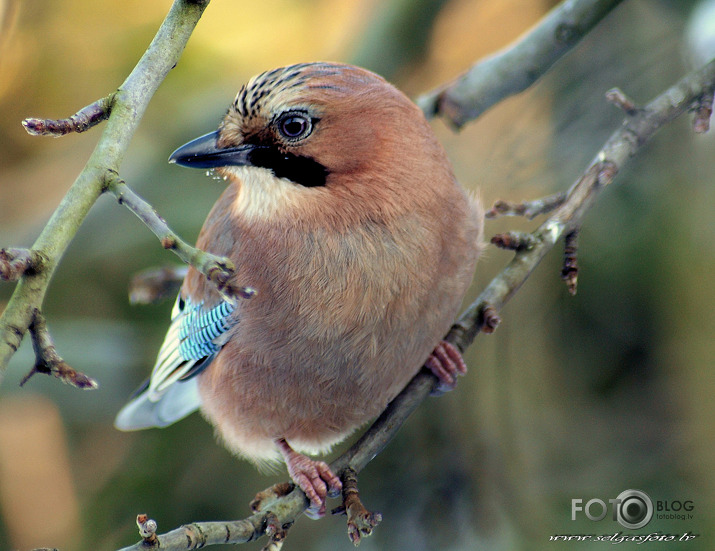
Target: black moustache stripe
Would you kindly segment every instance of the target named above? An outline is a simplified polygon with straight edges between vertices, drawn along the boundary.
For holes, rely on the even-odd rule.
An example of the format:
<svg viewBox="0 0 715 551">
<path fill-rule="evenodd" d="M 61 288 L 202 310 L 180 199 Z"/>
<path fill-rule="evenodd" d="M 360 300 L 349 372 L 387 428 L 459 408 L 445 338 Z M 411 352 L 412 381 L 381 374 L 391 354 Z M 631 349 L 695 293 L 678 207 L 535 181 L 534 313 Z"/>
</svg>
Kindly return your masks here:
<svg viewBox="0 0 715 551">
<path fill-rule="evenodd" d="M 310 157 L 300 156 L 290 153 L 280 151 L 275 147 L 262 146 L 255 149 L 249 154 L 249 162 L 254 166 L 270 169 L 277 177 L 285 178 L 297 184 L 307 187 L 325 186 L 328 171 L 325 166 Z"/>
</svg>

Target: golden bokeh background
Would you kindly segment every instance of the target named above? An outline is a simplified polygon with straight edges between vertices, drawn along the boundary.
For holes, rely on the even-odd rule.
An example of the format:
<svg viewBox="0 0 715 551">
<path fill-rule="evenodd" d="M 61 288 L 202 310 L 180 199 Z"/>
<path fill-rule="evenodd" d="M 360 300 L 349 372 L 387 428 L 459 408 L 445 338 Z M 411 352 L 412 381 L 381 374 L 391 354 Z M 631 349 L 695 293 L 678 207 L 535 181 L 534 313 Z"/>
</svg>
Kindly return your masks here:
<svg viewBox="0 0 715 551">
<path fill-rule="evenodd" d="M 588 215 L 581 236 L 579 295 L 570 298 L 559 278 L 561 251 L 553 251 L 503 312 L 503 323 L 493 336 L 480 336 L 466 356 L 471 371 L 454 392 L 421 406 L 391 445 L 362 472 L 361 489 L 366 505 L 382 512 L 385 520 L 361 549 L 550 549 L 549 535 L 629 532 L 613 521 L 571 520 L 571 499 L 612 498 L 630 487 L 644 490 L 656 501 L 694 501 L 693 520 L 653 519 L 646 532 L 701 534 L 694 542 L 668 544 L 669 549 L 710 549 L 715 535 L 715 401 L 715 285 L 715 219 L 715 138 L 693 135 L 685 118 L 663 129 L 626 167 Z M 198 414 L 167 429 L 125 434 L 112 429 L 113 416 L 149 371 L 167 325 L 170 304 L 129 306 L 126 287 L 133 274 L 148 267 L 178 262 L 129 211 L 103 196 L 93 208 L 59 268 L 46 297 L 45 314 L 61 355 L 73 366 L 100 380 L 100 389 L 84 393 L 38 375 L 20 389 L 18 383 L 34 362 L 28 338 L 12 361 L 0 390 L 0 549 L 118 549 L 138 540 L 134 516 L 146 512 L 164 532 L 191 521 L 236 519 L 248 516 L 247 504 L 256 492 L 286 477 L 284 472 L 262 473 L 223 450 Z M 220 182 L 166 163 L 169 153 L 190 139 L 214 129 L 240 85 L 257 72 L 296 62 L 321 59 L 356 62 L 380 73 L 414 97 L 456 76 L 478 59 L 512 42 L 555 4 L 546 0 L 268 0 L 257 2 L 214 0 L 208 7 L 179 62 L 154 97 L 121 167 L 121 176 L 190 242 L 222 189 Z M 465 187 L 479 191 L 484 201 L 533 199 L 569 187 L 624 116 L 602 98 L 615 85 L 643 104 L 691 70 L 695 56 L 687 39 L 697 1 L 631 0 L 620 6 L 528 92 L 503 102 L 457 134 L 438 121 L 432 123 Z M 57 139 L 29 137 L 19 123 L 26 116 L 63 118 L 112 91 L 123 81 L 155 34 L 170 1 L 0 0 L 0 247 L 30 246 L 89 156 L 101 129 Z M 301 517 L 289 534 L 285 549 L 349 549 L 342 518 L 312 522 Z M 490 248 L 467 299 L 473 299 L 511 256 Z M 532 230 L 538 222 L 508 219 L 488 222 L 488 235 L 511 229 Z M 14 287 L 0 282 L 0 310 Z M 578 549 L 597 549 L 604 545 L 579 543 Z"/>
</svg>

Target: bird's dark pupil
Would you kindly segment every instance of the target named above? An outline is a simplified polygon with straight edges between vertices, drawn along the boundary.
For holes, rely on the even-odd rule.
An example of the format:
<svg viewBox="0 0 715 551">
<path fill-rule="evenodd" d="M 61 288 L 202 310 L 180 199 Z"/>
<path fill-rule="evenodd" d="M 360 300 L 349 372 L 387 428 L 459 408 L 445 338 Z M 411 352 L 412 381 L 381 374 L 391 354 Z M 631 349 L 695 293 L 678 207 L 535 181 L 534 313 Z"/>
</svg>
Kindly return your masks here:
<svg viewBox="0 0 715 551">
<path fill-rule="evenodd" d="M 296 117 L 292 117 L 284 121 L 283 126 L 283 130 L 286 135 L 291 137 L 295 137 L 299 135 L 304 131 L 305 127 L 305 122 L 303 119 Z"/>
</svg>

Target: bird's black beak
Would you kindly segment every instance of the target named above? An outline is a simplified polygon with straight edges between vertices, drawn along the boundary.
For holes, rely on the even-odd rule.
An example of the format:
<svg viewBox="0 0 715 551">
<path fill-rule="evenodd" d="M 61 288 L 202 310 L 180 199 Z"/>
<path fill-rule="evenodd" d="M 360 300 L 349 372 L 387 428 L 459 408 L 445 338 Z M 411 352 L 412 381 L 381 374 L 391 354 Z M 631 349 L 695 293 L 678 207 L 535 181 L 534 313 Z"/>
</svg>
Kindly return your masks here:
<svg viewBox="0 0 715 551">
<path fill-rule="evenodd" d="M 218 130 L 195 139 L 175 150 L 169 158 L 169 163 L 175 163 L 181 166 L 203 169 L 214 168 L 225 166 L 242 166 L 252 164 L 250 158 L 255 149 L 254 145 L 243 145 L 238 147 L 221 149 L 216 146 Z"/>
</svg>

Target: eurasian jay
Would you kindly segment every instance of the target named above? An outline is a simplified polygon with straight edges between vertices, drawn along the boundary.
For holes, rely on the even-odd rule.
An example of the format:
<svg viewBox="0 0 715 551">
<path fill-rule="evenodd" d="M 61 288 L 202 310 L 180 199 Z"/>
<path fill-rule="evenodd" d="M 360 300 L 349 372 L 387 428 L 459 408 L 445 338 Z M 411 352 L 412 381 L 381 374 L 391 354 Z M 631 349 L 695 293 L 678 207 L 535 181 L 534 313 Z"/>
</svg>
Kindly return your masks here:
<svg viewBox="0 0 715 551">
<path fill-rule="evenodd" d="M 471 279 L 482 247 L 483 213 L 477 199 L 466 194 L 455 178 L 446 155 L 419 109 L 402 93 L 379 76 L 361 68 L 336 63 L 305 63 L 269 71 L 252 78 L 239 92 L 217 130 L 176 149 L 169 160 L 183 166 L 214 170 L 229 183 L 209 214 L 197 240 L 197 247 L 232 260 L 236 267 L 233 284 L 250 286 L 258 292 L 250 301 L 224 296 L 204 276 L 190 267 L 171 315 L 171 322 L 149 382 L 118 414 L 115 425 L 122 430 L 164 427 L 200 408 L 228 449 L 257 463 L 284 459 L 292 480 L 306 492 L 314 516 L 324 515 L 326 496 L 339 493 L 341 482 L 325 463 L 302 455 L 325 452 L 382 411 L 424 364 L 433 371 L 448 390 L 467 369 L 457 349 L 441 340 L 451 326 Z"/>
</svg>

